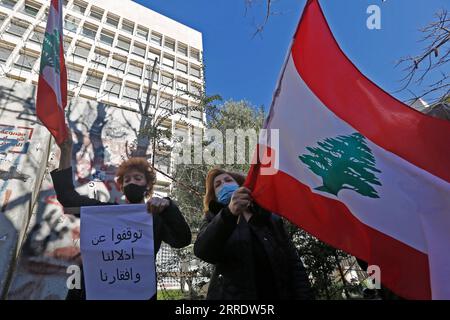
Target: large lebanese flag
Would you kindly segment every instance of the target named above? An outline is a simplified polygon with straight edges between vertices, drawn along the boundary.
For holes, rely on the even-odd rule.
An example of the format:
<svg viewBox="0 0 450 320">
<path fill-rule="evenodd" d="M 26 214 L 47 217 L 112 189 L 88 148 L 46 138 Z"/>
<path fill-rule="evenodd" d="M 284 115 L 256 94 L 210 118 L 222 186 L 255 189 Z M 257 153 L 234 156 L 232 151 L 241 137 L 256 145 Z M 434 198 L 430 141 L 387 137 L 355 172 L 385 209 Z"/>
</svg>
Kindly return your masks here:
<svg viewBox="0 0 450 320">
<path fill-rule="evenodd" d="M 63 42 L 62 15 L 63 0 L 51 0 L 51 2 L 42 50 L 36 102 L 36 110 L 37 116 L 55 138 L 58 145 L 68 136 L 67 127 L 65 123 L 64 110 L 67 104 L 67 74 L 65 64 Z"/>
<path fill-rule="evenodd" d="M 328 26 L 318 1 L 309 0 L 295 35 L 266 124 L 266 129 L 278 129 L 279 140 L 275 131 L 270 131 L 270 138 L 262 135 L 259 142 L 260 163 L 253 165 L 247 178 L 246 185 L 252 188 L 255 201 L 263 207 L 287 218 L 322 241 L 380 267 L 382 283 L 401 296 L 412 299 L 450 299 L 450 123 L 421 114 L 395 99 L 366 78 L 341 51 Z"/>
</svg>

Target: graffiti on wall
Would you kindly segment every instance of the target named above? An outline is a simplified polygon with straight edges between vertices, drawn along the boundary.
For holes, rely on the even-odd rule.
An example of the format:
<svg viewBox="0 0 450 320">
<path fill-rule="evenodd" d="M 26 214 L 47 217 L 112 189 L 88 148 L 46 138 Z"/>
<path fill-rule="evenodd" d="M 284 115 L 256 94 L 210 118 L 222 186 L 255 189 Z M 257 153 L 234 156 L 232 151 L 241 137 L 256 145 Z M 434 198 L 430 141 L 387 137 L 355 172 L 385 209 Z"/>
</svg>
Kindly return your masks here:
<svg viewBox="0 0 450 320">
<path fill-rule="evenodd" d="M 67 270 L 72 265 L 81 263 L 79 244 L 79 236 L 80 232 L 79 219 L 67 213 L 57 200 L 49 172 L 58 167 L 59 155 L 59 148 L 53 144 L 50 151 L 49 163 L 35 208 L 31 230 L 24 245 L 8 294 L 8 299 L 64 299 L 67 293 L 66 282 L 68 278 Z M 84 99 L 74 99 L 68 104 L 66 117 L 73 136 L 72 170 L 75 188 L 79 193 L 102 201 L 122 203 L 124 199 L 115 180 L 115 173 L 119 164 L 127 158 L 128 151 L 126 147 L 132 145 L 136 139 L 139 126 L 139 114 L 119 109 Z"/>
<path fill-rule="evenodd" d="M 0 89 L 0 297 L 4 297 L 14 269 L 14 262 L 25 237 L 30 215 L 30 209 L 38 194 L 38 186 L 44 174 L 47 155 L 47 149 L 49 134 L 32 116 L 33 111 L 31 108 L 34 95 L 34 87 L 2 78 Z"/>
</svg>

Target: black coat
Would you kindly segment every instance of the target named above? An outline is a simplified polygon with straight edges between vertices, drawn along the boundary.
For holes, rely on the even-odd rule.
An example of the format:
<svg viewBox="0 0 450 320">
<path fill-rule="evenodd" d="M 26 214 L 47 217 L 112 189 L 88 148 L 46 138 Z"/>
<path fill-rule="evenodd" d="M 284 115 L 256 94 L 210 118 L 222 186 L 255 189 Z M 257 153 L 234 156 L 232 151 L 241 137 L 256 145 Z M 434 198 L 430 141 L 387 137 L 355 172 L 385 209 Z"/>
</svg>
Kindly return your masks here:
<svg viewBox="0 0 450 320">
<path fill-rule="evenodd" d="M 175 248 L 183 248 L 191 243 L 191 232 L 189 227 L 177 206 L 173 201 L 168 198 L 170 204 L 161 214 L 153 215 L 154 250 L 155 256 L 159 249 L 162 241 Z M 117 203 L 112 203 L 104 202 L 81 195 L 75 190 L 72 177 L 72 168 L 68 168 L 60 171 L 56 170 L 52 171 L 51 175 L 58 201 L 65 207 L 99 206 L 102 205 L 117 205 Z M 84 299 L 84 289 L 79 293 Z M 75 292 L 76 290 L 69 290 Z M 71 292 L 68 293 L 70 297 Z"/>
<path fill-rule="evenodd" d="M 207 299 L 214 300 L 230 299 L 237 300 L 247 300 L 271 298 L 280 299 L 313 299 L 311 288 L 306 272 L 294 246 L 288 237 L 281 218 L 256 206 L 252 206 L 253 215 L 248 222 L 244 219 L 232 215 L 228 208 L 213 201 L 209 207 L 210 211 L 206 213 L 204 221 L 194 245 L 194 252 L 196 256 L 205 261 L 215 265 L 208 289 Z M 272 292 L 266 292 L 269 287 Z"/>
</svg>

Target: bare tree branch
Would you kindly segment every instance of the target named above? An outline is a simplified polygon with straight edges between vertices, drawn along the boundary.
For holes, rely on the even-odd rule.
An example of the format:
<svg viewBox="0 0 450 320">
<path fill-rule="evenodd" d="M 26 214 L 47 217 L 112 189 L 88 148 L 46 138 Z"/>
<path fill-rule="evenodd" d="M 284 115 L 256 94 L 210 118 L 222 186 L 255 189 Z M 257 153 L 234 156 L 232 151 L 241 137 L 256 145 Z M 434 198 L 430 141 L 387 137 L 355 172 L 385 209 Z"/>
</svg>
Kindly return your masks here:
<svg viewBox="0 0 450 320">
<path fill-rule="evenodd" d="M 440 101 L 446 98 L 449 93 L 448 89 L 450 85 L 448 74 L 441 72 L 442 78 L 428 85 L 423 84 L 431 77 L 431 72 L 440 69 L 444 70 L 450 60 L 450 18 L 446 9 L 436 13 L 436 20 L 420 30 L 424 35 L 420 42 L 428 43 L 419 55 L 405 57 L 399 60 L 396 66 L 407 65 L 403 70 L 406 74 L 400 81 L 402 84 L 401 88 L 393 92 L 396 93 L 406 90 L 411 93 L 410 88 L 412 84 L 425 87 L 420 94 L 413 94 L 416 99 L 428 97 L 432 103 Z"/>
</svg>

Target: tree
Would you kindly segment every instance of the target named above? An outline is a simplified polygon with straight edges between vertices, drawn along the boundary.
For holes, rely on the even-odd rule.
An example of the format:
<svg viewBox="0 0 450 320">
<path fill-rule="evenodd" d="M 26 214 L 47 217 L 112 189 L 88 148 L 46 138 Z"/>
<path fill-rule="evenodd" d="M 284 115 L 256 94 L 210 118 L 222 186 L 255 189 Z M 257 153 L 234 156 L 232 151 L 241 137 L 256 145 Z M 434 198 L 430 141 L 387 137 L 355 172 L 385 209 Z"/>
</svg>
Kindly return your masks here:
<svg viewBox="0 0 450 320">
<path fill-rule="evenodd" d="M 450 18 L 447 10 L 444 9 L 436 13 L 435 20 L 420 30 L 424 35 L 420 42 L 426 43 L 424 48 L 419 54 L 401 58 L 397 64 L 406 66 L 403 70 L 406 74 L 402 80 L 403 85 L 397 92 L 408 90 L 416 99 L 427 98 L 431 103 L 442 102 L 449 98 L 450 92 L 450 78 L 448 65 L 450 61 Z M 413 93 L 410 88 L 412 84 L 419 86 L 419 92 Z M 430 80 L 433 73 L 440 73 L 439 80 Z"/>
<path fill-rule="evenodd" d="M 310 170 L 323 178 L 323 185 L 314 189 L 333 194 L 337 196 L 339 191 L 344 189 L 353 190 L 365 196 L 373 198 L 380 198 L 371 184 L 382 186 L 375 174 L 382 172 L 375 167 L 375 159 L 370 149 L 367 144 L 365 137 L 358 133 L 354 133 L 346 136 L 341 135 L 335 138 L 327 138 L 323 141 L 318 142 L 319 147 L 309 147 L 305 148 L 312 154 L 299 156 L 300 160 L 307 165 Z"/>
<path fill-rule="evenodd" d="M 261 35 L 271 15 L 275 14 L 274 13 L 272 9 L 273 1 L 271 0 L 264 0 L 265 4 L 264 12 L 263 17 L 263 21 L 259 23 L 256 25 L 256 29 L 253 35 L 253 39 L 256 35 Z M 261 1 L 253 0 L 245 0 L 246 13 L 246 15 L 248 10 L 252 8 L 255 4 L 256 2 L 260 2 Z"/>
<path fill-rule="evenodd" d="M 314 294 L 317 299 L 350 299 L 354 297 L 361 297 L 364 285 L 362 282 L 367 278 L 367 274 L 358 267 L 355 261 L 351 256 L 344 252 L 328 245 L 289 222 L 286 222 L 288 234 L 296 247 L 301 258 L 304 264 L 311 283 Z M 357 272 L 359 276 L 359 281 L 355 283 L 349 283 L 346 279 L 347 272 L 352 270 Z M 351 265 L 345 271 L 342 262 L 353 261 Z"/>
<path fill-rule="evenodd" d="M 205 193 L 205 186 L 206 176 L 208 172 L 215 165 L 209 165 L 204 162 L 200 164 L 180 164 L 175 168 L 174 177 L 174 185 L 171 194 L 172 197 L 177 200 L 178 204 L 193 232 L 194 240 L 203 220 L 203 196 Z M 210 109 L 207 113 L 208 120 L 206 123 L 206 129 L 216 129 L 221 131 L 225 138 L 227 129 L 255 129 L 257 135 L 262 126 L 264 119 L 264 112 L 262 108 L 257 108 L 244 101 L 228 101 L 217 108 Z M 193 246 L 176 251 L 181 262 L 183 271 L 187 271 L 180 281 L 186 283 L 189 289 L 186 295 L 191 299 L 197 299 L 202 297 L 202 286 L 208 282 L 202 279 L 208 279 L 211 275 L 212 266 L 199 261 L 192 252 Z M 231 164 L 221 165 L 222 169 L 239 172 L 244 174 L 249 170 L 250 162 L 243 164 Z M 251 146 L 247 144 L 244 150 L 238 150 L 249 154 Z M 197 268 L 190 272 L 189 266 L 197 264 Z M 198 192 L 195 192 L 183 186 L 189 185 Z M 204 141 L 201 147 L 206 147 L 210 141 Z"/>
</svg>

